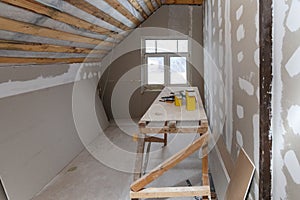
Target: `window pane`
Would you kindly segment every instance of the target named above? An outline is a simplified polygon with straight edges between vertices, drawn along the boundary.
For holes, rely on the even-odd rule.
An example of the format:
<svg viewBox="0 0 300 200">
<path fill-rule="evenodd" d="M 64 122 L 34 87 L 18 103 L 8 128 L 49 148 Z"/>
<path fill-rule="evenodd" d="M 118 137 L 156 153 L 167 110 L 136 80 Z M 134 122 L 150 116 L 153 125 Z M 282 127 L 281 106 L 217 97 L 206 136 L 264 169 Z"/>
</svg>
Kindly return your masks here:
<svg viewBox="0 0 300 200">
<path fill-rule="evenodd" d="M 172 52 L 176 53 L 177 51 L 177 40 L 157 40 L 157 52 L 161 53 L 164 52 Z"/>
<path fill-rule="evenodd" d="M 186 58 L 184 57 L 170 57 L 170 80 L 171 84 L 186 84 L 187 82 L 187 65 Z"/>
<path fill-rule="evenodd" d="M 147 61 L 148 65 L 148 84 L 164 84 L 164 57 L 148 57 Z"/>
<path fill-rule="evenodd" d="M 146 47 L 145 45 L 146 51 L 146 53 L 155 53 L 156 51 L 155 52 L 156 47 L 155 43 L 156 45 L 156 40 L 146 40 L 145 43 Z"/>
<path fill-rule="evenodd" d="M 178 40 L 178 52 L 188 52 L 188 40 Z"/>
</svg>

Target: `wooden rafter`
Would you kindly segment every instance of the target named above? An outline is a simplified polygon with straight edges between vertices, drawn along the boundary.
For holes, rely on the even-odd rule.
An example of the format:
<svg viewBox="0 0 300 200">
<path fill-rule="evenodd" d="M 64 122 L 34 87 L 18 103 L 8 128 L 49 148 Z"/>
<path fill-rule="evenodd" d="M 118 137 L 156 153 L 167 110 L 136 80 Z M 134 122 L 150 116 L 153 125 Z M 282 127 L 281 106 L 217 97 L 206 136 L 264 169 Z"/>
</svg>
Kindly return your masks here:
<svg viewBox="0 0 300 200">
<path fill-rule="evenodd" d="M 189 5 L 201 5 L 203 4 L 203 0 L 164 0 L 163 4 L 167 5 L 174 4 Z"/>
<path fill-rule="evenodd" d="M 156 0 L 157 5 L 160 7 L 162 4 L 161 0 Z"/>
<path fill-rule="evenodd" d="M 13 20 L 1 17 L 0 18 L 0 29 L 3 30 L 34 35 L 51 38 L 61 40 L 84 43 L 99 45 L 100 44 L 104 46 L 113 46 L 113 43 L 97 39 L 87 37 L 79 35 L 69 33 L 52 29 L 23 22 Z"/>
<path fill-rule="evenodd" d="M 148 17 L 148 15 L 146 13 L 137 1 L 138 0 L 128 0 L 133 7 L 141 14 L 144 19 L 147 19 Z"/>
<path fill-rule="evenodd" d="M 38 14 L 44 15 L 53 19 L 73 26 L 79 28 L 85 29 L 94 32 L 102 34 L 112 36 L 112 38 L 115 33 L 112 32 L 112 31 L 83 20 L 79 18 L 70 15 L 62 12 L 53 8 L 33 0 L 2 0 L 2 2 L 25 9 Z"/>
<path fill-rule="evenodd" d="M 75 53 L 90 54 L 88 53 L 97 54 L 105 54 L 109 51 L 105 50 L 100 50 L 94 49 L 96 50 L 90 49 L 73 47 L 54 45 L 47 44 L 31 43 L 18 43 L 11 41 L 6 41 L 0 40 L 0 49 L 3 50 L 13 50 L 24 51 L 43 52 L 48 52 L 67 53 Z"/>
<path fill-rule="evenodd" d="M 130 12 L 121 4 L 120 5 L 119 1 L 115 0 L 104 0 L 104 1 L 119 12 L 131 21 L 137 26 L 140 24 L 140 21 Z"/>
<path fill-rule="evenodd" d="M 147 174 L 143 176 L 139 179 L 134 182 L 130 187 L 133 192 L 137 192 L 156 179 L 175 166 L 180 162 L 195 152 L 205 144 L 208 142 L 209 133 L 208 132 L 204 134 L 189 146 L 183 149 L 152 170 Z"/>
<path fill-rule="evenodd" d="M 153 13 L 155 10 L 154 6 L 152 4 L 151 0 L 144 0 L 144 1 L 148 8 L 151 13 Z"/>
<path fill-rule="evenodd" d="M 30 64 L 28 63 L 37 64 L 42 64 L 59 63 L 74 63 L 93 62 L 99 62 L 102 60 L 98 58 L 59 58 L 29 58 L 11 57 L 0 57 L 0 63 L 14 63 L 18 64 L 21 63 L 25 63 Z"/>
<path fill-rule="evenodd" d="M 64 0 L 67 2 L 84 11 L 108 23 L 125 31 L 128 31 L 132 29 L 117 20 L 91 4 L 86 1 L 82 0 Z"/>
</svg>

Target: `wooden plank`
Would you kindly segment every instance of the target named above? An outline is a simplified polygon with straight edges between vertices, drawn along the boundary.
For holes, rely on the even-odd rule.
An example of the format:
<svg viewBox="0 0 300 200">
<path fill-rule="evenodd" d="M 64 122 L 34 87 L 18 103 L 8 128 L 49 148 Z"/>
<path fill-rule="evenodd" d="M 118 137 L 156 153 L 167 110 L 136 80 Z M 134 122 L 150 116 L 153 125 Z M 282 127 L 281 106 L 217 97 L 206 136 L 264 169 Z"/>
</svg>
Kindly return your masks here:
<svg viewBox="0 0 300 200">
<path fill-rule="evenodd" d="M 148 17 L 148 16 L 140 5 L 137 0 L 128 0 L 131 5 L 139 12 L 144 19 L 147 19 Z"/>
<path fill-rule="evenodd" d="M 206 196 L 210 195 L 210 187 L 208 186 L 195 186 L 191 187 L 174 187 L 154 188 L 147 188 L 142 190 L 138 192 L 130 192 L 130 198 L 159 198 L 178 197 L 187 197 L 202 196 Z"/>
<path fill-rule="evenodd" d="M 0 57 L 0 63 L 17 63 L 15 64 L 25 63 L 30 64 L 28 63 L 37 64 L 42 64 L 61 63 L 75 63 L 92 62 L 100 62 L 101 60 L 102 59 L 94 58 L 88 58 L 90 59 L 82 58 L 29 58 L 11 57 Z"/>
<path fill-rule="evenodd" d="M 87 37 L 73 34 L 52 29 L 23 22 L 13 20 L 1 17 L 0 18 L 0 29 L 3 30 L 15 32 L 22 33 L 39 36 L 51 38 L 61 40 L 71 41 L 76 42 L 92 44 L 98 45 L 100 44 L 104 46 L 113 46 L 113 43 L 97 39 Z"/>
<path fill-rule="evenodd" d="M 114 0 L 104 0 L 105 2 L 114 8 L 128 19 L 131 21 L 137 26 L 141 23 L 138 19 L 120 3 L 118 2 L 120 1 Z"/>
<path fill-rule="evenodd" d="M 134 174 L 134 181 L 138 180 L 141 176 L 143 163 L 144 150 L 145 142 L 143 136 L 140 135 L 138 138 L 137 152 L 135 165 Z"/>
<path fill-rule="evenodd" d="M 207 133 L 203 135 L 187 147 L 183 149 L 174 155 L 158 166 L 152 170 L 150 172 L 134 182 L 131 186 L 131 190 L 135 192 L 139 191 L 143 188 L 148 184 L 153 181 L 159 177 L 164 173 L 175 166 L 180 162 L 198 150 L 204 144 L 208 142 L 209 135 L 208 132 Z"/>
<path fill-rule="evenodd" d="M 96 25 L 79 18 L 70 15 L 66 13 L 64 13 L 49 6 L 43 4 L 39 2 L 32 0 L 2 0 L 2 2 L 25 9 L 38 14 L 44 15 L 53 19 L 73 26 L 77 28 L 85 29 L 90 31 L 106 35 L 110 35 L 113 36 L 114 32 L 105 28 Z"/>
<path fill-rule="evenodd" d="M 106 50 L 97 50 L 73 47 L 62 46 L 46 44 L 30 43 L 15 43 L 10 41 L 6 41 L 0 40 L 0 49 L 3 50 L 12 50 L 25 51 L 44 52 L 50 52 L 67 53 L 71 53 L 96 54 L 105 54 L 109 52 Z"/>
<path fill-rule="evenodd" d="M 144 134 L 149 134 L 153 133 L 162 134 L 166 133 L 166 132 L 171 134 L 184 133 L 206 133 L 206 132 L 208 129 L 208 127 L 203 127 L 199 126 L 201 127 L 179 127 L 175 128 L 163 127 L 154 127 L 140 128 L 140 132 Z"/>
<path fill-rule="evenodd" d="M 64 0 L 67 2 L 84 11 L 114 26 L 126 31 L 131 30 L 131 28 L 130 28 L 121 22 L 117 20 L 91 4 L 86 1 L 82 0 Z"/>
<path fill-rule="evenodd" d="M 164 138 L 152 137 L 146 137 L 145 140 L 145 142 L 152 142 L 161 143 L 165 143 L 165 139 Z"/>
<path fill-rule="evenodd" d="M 152 4 L 151 0 L 144 0 L 144 1 L 148 8 L 151 13 L 153 13 L 155 10 L 154 6 Z"/>
<path fill-rule="evenodd" d="M 166 0 L 162 3 L 166 5 L 175 4 L 180 5 L 178 4 L 183 5 L 201 5 L 203 4 L 203 0 Z"/>
</svg>

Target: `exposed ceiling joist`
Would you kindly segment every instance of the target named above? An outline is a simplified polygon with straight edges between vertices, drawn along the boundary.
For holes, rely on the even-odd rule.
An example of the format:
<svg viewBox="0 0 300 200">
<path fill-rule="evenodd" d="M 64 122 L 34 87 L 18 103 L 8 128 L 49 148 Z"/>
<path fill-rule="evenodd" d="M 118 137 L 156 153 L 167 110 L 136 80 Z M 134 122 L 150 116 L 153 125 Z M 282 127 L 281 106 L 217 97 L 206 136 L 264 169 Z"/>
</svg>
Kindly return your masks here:
<svg viewBox="0 0 300 200">
<path fill-rule="evenodd" d="M 175 4 L 180 5 L 178 4 L 183 5 L 201 5 L 203 4 L 203 0 L 164 0 L 162 3 L 166 5 Z"/>
<path fill-rule="evenodd" d="M 113 35 L 110 30 L 104 28 L 88 22 L 78 18 L 62 12 L 53 8 L 40 3 L 33 0 L 2 0 L 2 2 L 22 8 L 30 11 L 35 13 L 44 15 L 53 19 L 73 26 L 79 28 L 85 29 L 94 32 L 110 36 Z"/>
<path fill-rule="evenodd" d="M 146 13 L 137 1 L 138 0 L 128 0 L 133 7 L 141 14 L 144 19 L 147 19 L 148 17 L 148 15 Z"/>
<path fill-rule="evenodd" d="M 161 0 L 156 0 L 156 3 L 158 4 L 159 8 L 162 4 Z"/>
<path fill-rule="evenodd" d="M 144 1 L 148 8 L 151 13 L 153 13 L 155 10 L 154 6 L 152 4 L 151 0 L 144 0 Z"/>
<path fill-rule="evenodd" d="M 84 11 L 108 23 L 125 31 L 128 31 L 132 29 L 130 28 L 121 22 L 112 17 L 101 10 L 97 8 L 91 4 L 83 0 L 64 0 L 67 2 Z"/>
<path fill-rule="evenodd" d="M 93 44 L 98 45 L 100 44 L 104 46 L 113 46 L 113 43 L 97 39 L 87 37 L 73 34 L 56 30 L 35 25 L 23 22 L 21 22 L 13 20 L 0 17 L 0 29 L 3 30 L 29 34 L 34 35 L 51 38 L 60 40 L 64 40 L 83 43 Z"/>
<path fill-rule="evenodd" d="M 11 50 L 24 51 L 43 52 L 48 52 L 67 53 L 75 53 L 90 54 L 88 53 L 97 54 L 104 54 L 108 53 L 108 50 L 97 50 L 73 47 L 62 46 L 45 44 L 33 43 L 18 43 L 11 41 L 0 40 L 0 50 Z"/>
<path fill-rule="evenodd" d="M 19 64 L 23 63 L 30 64 L 43 64 L 60 63 L 74 63 L 93 62 L 101 62 L 101 59 L 99 58 L 29 58 L 11 57 L 0 57 L 0 63 L 14 63 Z"/>
<path fill-rule="evenodd" d="M 123 15 L 137 26 L 141 23 L 139 20 L 120 3 L 116 0 L 103 0 L 112 7 L 114 8 Z"/>
</svg>

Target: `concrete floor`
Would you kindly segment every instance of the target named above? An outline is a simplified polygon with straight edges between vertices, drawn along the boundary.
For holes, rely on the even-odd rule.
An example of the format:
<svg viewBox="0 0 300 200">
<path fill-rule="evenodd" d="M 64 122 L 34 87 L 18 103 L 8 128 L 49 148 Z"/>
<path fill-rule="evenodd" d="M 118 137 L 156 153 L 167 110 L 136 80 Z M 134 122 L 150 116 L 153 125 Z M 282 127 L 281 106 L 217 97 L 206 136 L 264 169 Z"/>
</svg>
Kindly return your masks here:
<svg viewBox="0 0 300 200">
<path fill-rule="evenodd" d="M 109 128 L 93 142 L 93 144 L 81 153 L 67 166 L 59 174 L 54 180 L 50 183 L 38 194 L 31 200 L 125 200 L 129 199 L 129 190 L 133 177 L 132 173 L 135 159 L 136 143 L 132 141 L 132 137 L 126 134 L 118 128 L 115 124 L 111 124 Z M 179 164 L 173 169 L 167 172 L 148 186 L 187 186 L 186 180 L 188 179 L 194 185 L 200 185 L 201 175 L 201 161 L 198 156 L 198 152 Z M 167 147 L 162 148 L 162 144 L 152 143 L 150 152 L 148 157 L 149 161 L 147 166 L 144 166 L 147 172 L 175 153 L 192 142 L 196 136 L 195 134 L 188 134 L 186 135 L 174 135 L 169 137 L 169 142 Z M 137 129 L 136 126 L 128 125 L 127 129 L 136 133 Z M 176 198 L 176 200 L 191 200 L 196 198 Z M 147 149 L 148 143 L 146 143 L 145 150 Z"/>
</svg>

